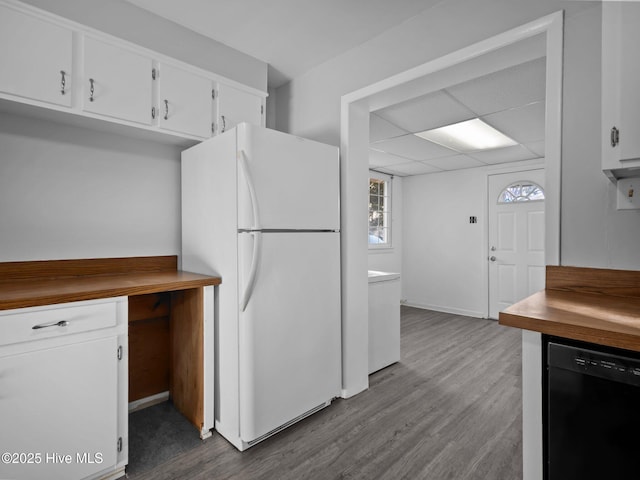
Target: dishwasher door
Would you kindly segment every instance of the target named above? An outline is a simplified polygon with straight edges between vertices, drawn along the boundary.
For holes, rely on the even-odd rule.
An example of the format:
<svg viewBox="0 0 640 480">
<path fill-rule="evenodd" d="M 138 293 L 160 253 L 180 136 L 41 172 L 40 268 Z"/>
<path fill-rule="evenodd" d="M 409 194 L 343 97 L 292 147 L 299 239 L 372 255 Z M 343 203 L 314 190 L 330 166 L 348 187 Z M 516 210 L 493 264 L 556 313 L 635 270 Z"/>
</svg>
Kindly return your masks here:
<svg viewBox="0 0 640 480">
<path fill-rule="evenodd" d="M 632 352 L 627 356 L 601 351 L 596 345 L 586 344 L 598 350 L 549 341 L 547 349 L 547 390 L 545 450 L 546 461 L 545 476 L 546 480 L 640 479 L 640 456 L 638 450 L 639 442 L 637 436 L 640 431 L 640 358 Z"/>
</svg>

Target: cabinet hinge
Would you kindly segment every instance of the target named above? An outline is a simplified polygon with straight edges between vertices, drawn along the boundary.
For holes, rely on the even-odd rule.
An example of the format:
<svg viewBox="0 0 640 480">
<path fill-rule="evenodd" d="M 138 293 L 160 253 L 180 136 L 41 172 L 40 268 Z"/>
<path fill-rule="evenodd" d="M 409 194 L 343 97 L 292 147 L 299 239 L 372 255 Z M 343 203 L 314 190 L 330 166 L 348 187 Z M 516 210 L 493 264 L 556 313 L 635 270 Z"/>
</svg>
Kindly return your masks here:
<svg viewBox="0 0 640 480">
<path fill-rule="evenodd" d="M 119 437 L 117 443 L 117 451 L 120 452 L 122 451 L 123 443 L 122 437 Z"/>
<path fill-rule="evenodd" d="M 159 77 L 159 70 L 155 69 L 157 68 L 152 68 L 152 79 L 155 80 Z"/>
<path fill-rule="evenodd" d="M 123 350 L 122 346 L 118 346 L 117 353 L 117 358 L 118 360 L 122 360 L 123 354 Z"/>
<path fill-rule="evenodd" d="M 616 147 L 619 143 L 619 130 L 614 125 L 611 130 L 610 136 L 611 144 L 612 147 Z"/>
</svg>

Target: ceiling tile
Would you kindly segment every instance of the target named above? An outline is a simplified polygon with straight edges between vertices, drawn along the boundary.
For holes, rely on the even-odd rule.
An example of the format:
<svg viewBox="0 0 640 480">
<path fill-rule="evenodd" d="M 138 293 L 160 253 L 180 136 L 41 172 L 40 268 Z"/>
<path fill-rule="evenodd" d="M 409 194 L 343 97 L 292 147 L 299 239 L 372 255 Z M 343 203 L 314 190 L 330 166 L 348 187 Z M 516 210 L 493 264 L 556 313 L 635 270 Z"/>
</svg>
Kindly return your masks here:
<svg viewBox="0 0 640 480">
<path fill-rule="evenodd" d="M 546 141 L 542 140 L 537 142 L 526 143 L 524 146 L 532 152 L 534 153 L 540 157 L 544 157 L 545 155 L 545 142 Z"/>
<path fill-rule="evenodd" d="M 408 132 L 375 114 L 370 114 L 370 138 L 369 140 L 371 143 L 407 134 Z"/>
<path fill-rule="evenodd" d="M 543 57 L 481 77 L 450 87 L 446 89 L 450 94 L 478 115 L 486 115 L 543 100 L 545 99 L 546 71 L 546 57 Z"/>
<path fill-rule="evenodd" d="M 545 138 L 545 102 L 538 102 L 522 107 L 512 109 L 481 117 L 485 121 L 494 127 L 515 140 L 521 144 L 540 141 Z"/>
<path fill-rule="evenodd" d="M 388 175 L 404 177 L 408 176 L 410 175 L 406 174 L 396 171 L 392 170 L 392 167 L 376 167 L 374 171 L 380 173 L 388 174 Z"/>
<path fill-rule="evenodd" d="M 454 170 L 484 166 L 485 164 L 466 155 L 459 155 L 431 160 L 430 159 L 427 163 L 432 166 L 441 170 Z"/>
<path fill-rule="evenodd" d="M 438 172 L 442 170 L 435 167 L 416 161 L 403 164 L 400 164 L 387 167 L 384 167 L 384 170 L 400 175 L 404 176 L 425 174 Z"/>
<path fill-rule="evenodd" d="M 405 163 L 409 162 L 411 159 L 401 157 L 381 151 L 370 149 L 369 152 L 369 165 L 375 167 L 381 167 Z"/>
<path fill-rule="evenodd" d="M 380 117 L 410 132 L 415 133 L 474 118 L 476 115 L 443 91 L 438 91 L 433 93 L 391 106 L 375 112 Z"/>
<path fill-rule="evenodd" d="M 458 154 L 457 152 L 428 141 L 411 134 L 375 143 L 371 147 L 376 150 L 382 151 L 413 160 L 424 160 L 454 155 Z"/>
<path fill-rule="evenodd" d="M 538 158 L 539 156 L 528 149 L 521 145 L 514 146 L 477 152 L 470 153 L 469 156 L 487 164 L 496 164 Z"/>
</svg>

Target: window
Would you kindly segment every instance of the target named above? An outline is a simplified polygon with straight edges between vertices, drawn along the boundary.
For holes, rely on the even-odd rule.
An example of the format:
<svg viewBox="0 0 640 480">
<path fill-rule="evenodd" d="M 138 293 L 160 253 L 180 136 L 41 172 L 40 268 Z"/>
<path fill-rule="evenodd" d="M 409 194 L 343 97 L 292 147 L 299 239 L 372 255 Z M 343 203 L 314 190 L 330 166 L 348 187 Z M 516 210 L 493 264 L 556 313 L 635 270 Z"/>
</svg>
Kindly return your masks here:
<svg viewBox="0 0 640 480">
<path fill-rule="evenodd" d="M 508 186 L 501 192 L 498 198 L 498 204 L 506 204 L 535 201 L 543 201 L 545 197 L 542 187 L 532 182 L 520 182 Z"/>
<path fill-rule="evenodd" d="M 391 227 L 391 205 L 390 198 L 391 182 L 389 178 L 384 178 L 379 176 L 370 178 L 369 187 L 369 210 L 368 214 L 369 228 L 368 242 L 370 248 L 391 247 L 390 225 Z"/>
</svg>

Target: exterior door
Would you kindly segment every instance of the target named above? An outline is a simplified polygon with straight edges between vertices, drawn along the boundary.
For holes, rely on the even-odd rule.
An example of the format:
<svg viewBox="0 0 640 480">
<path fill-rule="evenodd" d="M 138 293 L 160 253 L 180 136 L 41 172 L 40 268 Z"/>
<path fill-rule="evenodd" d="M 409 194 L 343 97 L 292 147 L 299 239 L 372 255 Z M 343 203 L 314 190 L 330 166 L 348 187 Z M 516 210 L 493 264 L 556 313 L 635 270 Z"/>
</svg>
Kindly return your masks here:
<svg viewBox="0 0 640 480">
<path fill-rule="evenodd" d="M 514 303 L 545 287 L 545 273 L 544 250 L 545 244 L 544 169 L 528 171 L 494 175 L 489 175 L 489 251 L 487 256 L 489 264 L 489 313 L 491 318 L 498 318 L 498 313 Z"/>
</svg>

